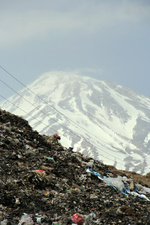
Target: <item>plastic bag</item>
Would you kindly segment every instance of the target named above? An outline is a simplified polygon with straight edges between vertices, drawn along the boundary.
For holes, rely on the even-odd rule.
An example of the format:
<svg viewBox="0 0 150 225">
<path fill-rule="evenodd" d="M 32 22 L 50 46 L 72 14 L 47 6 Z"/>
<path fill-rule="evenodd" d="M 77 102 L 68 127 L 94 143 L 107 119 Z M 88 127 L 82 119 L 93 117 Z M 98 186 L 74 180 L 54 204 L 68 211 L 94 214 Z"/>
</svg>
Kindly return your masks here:
<svg viewBox="0 0 150 225">
<path fill-rule="evenodd" d="M 34 224 L 32 218 L 30 217 L 31 216 L 25 213 L 24 214 L 23 216 L 22 216 L 20 221 L 18 225 L 33 225 Z"/>
<path fill-rule="evenodd" d="M 83 224 L 83 220 L 81 216 L 76 213 L 71 217 L 72 222 L 78 225 L 82 225 Z"/>
<path fill-rule="evenodd" d="M 113 178 L 111 178 L 103 177 L 103 181 L 106 183 L 107 183 L 121 191 L 123 191 L 124 187 L 124 183 L 122 181 L 121 177 Z"/>
</svg>

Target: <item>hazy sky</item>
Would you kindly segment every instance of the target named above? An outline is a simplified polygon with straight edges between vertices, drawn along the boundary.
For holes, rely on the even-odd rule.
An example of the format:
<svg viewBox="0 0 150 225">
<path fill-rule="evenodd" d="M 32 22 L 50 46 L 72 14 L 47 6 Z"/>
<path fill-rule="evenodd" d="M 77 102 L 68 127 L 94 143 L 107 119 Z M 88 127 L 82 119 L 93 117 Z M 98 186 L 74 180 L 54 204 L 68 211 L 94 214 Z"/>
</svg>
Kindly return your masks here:
<svg viewBox="0 0 150 225">
<path fill-rule="evenodd" d="M 150 97 L 150 0 L 42 0 L 0 0 L 0 65 L 12 74 L 23 83 L 26 85 L 38 78 L 43 73 L 53 70 L 74 71 L 79 74 L 93 77 L 94 78 L 107 81 L 112 81 L 128 88 L 132 88 L 140 93 Z M 3 84 L 1 80 L 5 82 L 15 90 L 23 89 L 19 84 L 0 68 L 0 92 L 3 96 L 7 97 L 15 93 Z"/>
</svg>

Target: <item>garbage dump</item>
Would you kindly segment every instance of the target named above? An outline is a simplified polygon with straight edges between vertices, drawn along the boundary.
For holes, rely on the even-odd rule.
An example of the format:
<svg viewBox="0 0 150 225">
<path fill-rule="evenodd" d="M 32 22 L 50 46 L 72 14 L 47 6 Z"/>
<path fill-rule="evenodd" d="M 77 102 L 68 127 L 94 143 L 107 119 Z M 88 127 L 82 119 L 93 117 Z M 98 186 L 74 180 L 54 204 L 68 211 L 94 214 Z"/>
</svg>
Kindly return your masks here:
<svg viewBox="0 0 150 225">
<path fill-rule="evenodd" d="M 52 224 L 58 225 L 81 224 L 85 225 L 98 224 L 145 224 L 150 224 L 150 192 L 149 173 L 146 177 L 138 174 L 124 171 L 120 171 L 111 166 L 106 165 L 98 161 L 83 155 L 79 152 L 75 152 L 71 146 L 68 150 L 60 144 L 61 137 L 56 134 L 52 136 L 40 135 L 37 131 L 33 130 L 26 120 L 2 110 L 0 110 L 0 225 L 33 225 L 41 224 L 45 225 Z"/>
</svg>

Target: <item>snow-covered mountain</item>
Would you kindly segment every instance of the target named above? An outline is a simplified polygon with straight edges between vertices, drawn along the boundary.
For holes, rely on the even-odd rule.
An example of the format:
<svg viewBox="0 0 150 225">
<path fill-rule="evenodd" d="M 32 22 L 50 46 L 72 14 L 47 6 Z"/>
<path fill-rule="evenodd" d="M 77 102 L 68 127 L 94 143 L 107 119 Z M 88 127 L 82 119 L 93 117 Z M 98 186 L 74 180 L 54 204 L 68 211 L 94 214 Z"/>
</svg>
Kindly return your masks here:
<svg viewBox="0 0 150 225">
<path fill-rule="evenodd" d="M 143 174 L 150 173 L 150 98 L 138 94 L 132 90 L 128 89 L 116 84 L 97 80 L 87 77 L 80 76 L 66 72 L 55 71 L 44 74 L 26 88 L 20 91 L 18 95 L 17 94 L 9 98 L 8 100 L 1 103 L 1 108 L 13 113 L 24 117 L 34 129 L 38 131 L 42 134 L 51 135 L 58 133 L 61 137 L 61 143 L 67 147 L 73 147 L 75 151 L 79 151 L 82 153 L 101 161 L 106 164 L 113 165 L 119 169 L 134 171 Z"/>
</svg>

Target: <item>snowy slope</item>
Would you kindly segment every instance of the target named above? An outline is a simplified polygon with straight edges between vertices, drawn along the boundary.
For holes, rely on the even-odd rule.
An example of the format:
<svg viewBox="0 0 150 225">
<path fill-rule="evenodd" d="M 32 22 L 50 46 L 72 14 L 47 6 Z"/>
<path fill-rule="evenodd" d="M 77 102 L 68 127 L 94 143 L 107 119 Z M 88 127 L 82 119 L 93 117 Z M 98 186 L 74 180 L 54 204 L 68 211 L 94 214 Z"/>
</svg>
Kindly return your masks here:
<svg viewBox="0 0 150 225">
<path fill-rule="evenodd" d="M 43 134 L 51 135 L 57 132 L 61 137 L 61 143 L 67 147 L 72 146 L 75 150 L 99 160 L 107 164 L 112 165 L 119 169 L 123 169 L 137 172 L 143 174 L 150 172 L 150 99 L 144 96 L 138 94 L 131 90 L 115 84 L 97 80 L 87 77 L 80 76 L 66 72 L 57 71 L 53 72 L 50 72 L 43 75 L 25 89 L 19 92 L 19 95 L 15 95 L 5 101 L 1 104 L 2 108 L 7 110 L 15 114 L 20 115 L 27 119 L 33 128 Z"/>
</svg>

